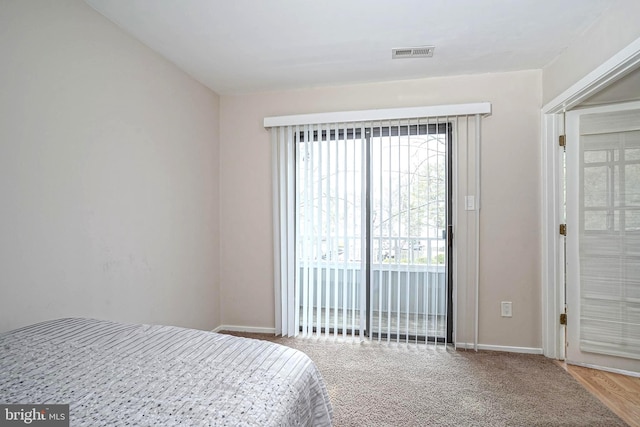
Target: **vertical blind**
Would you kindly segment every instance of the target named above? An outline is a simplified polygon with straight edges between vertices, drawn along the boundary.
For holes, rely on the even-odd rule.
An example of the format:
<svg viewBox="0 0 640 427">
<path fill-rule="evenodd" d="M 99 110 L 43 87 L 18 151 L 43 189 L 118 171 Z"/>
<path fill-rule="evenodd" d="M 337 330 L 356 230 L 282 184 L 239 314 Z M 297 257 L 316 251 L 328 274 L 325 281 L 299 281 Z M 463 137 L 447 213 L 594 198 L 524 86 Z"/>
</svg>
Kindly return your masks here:
<svg viewBox="0 0 640 427">
<path fill-rule="evenodd" d="M 636 359 L 640 359 L 640 109 L 621 112 L 584 115 L 580 121 L 580 228 L 579 241 L 580 275 L 580 349 L 584 351 Z"/>
<path fill-rule="evenodd" d="M 296 206 L 297 210 L 296 241 L 298 265 L 296 287 L 303 299 L 299 307 L 301 319 L 300 324 L 303 335 L 322 332 L 337 335 L 339 330 L 350 334 L 363 336 L 364 331 L 365 295 L 362 288 L 366 263 L 365 252 L 366 218 L 365 214 L 366 182 L 362 173 L 366 169 L 364 153 L 366 149 L 363 126 L 355 125 L 326 124 L 317 126 L 295 126 L 297 154 L 296 173 Z"/>
<path fill-rule="evenodd" d="M 447 341 L 449 286 L 446 267 L 448 259 L 446 232 L 450 216 L 448 198 L 449 169 L 448 154 L 453 125 L 448 117 L 374 123 L 370 131 L 371 137 L 368 141 L 370 149 L 370 194 L 369 282 L 369 336 L 377 340 L 414 341 L 431 339 L 434 343 Z"/>
<path fill-rule="evenodd" d="M 480 144 L 468 127 L 479 125 L 480 115 L 490 113 L 490 104 L 469 104 L 475 114 L 413 118 L 398 118 L 358 121 L 315 122 L 308 116 L 293 116 L 292 124 L 282 123 L 281 117 L 264 124 L 271 131 L 273 171 L 276 333 L 291 336 L 346 336 L 384 340 L 446 343 L 451 314 L 447 298 L 451 292 L 447 279 L 447 224 L 454 218 L 447 205 L 447 186 L 451 178 L 458 179 L 448 159 L 455 157 L 456 145 L 469 152 L 469 142 Z M 474 294 L 470 291 L 463 296 L 463 308 Z"/>
</svg>

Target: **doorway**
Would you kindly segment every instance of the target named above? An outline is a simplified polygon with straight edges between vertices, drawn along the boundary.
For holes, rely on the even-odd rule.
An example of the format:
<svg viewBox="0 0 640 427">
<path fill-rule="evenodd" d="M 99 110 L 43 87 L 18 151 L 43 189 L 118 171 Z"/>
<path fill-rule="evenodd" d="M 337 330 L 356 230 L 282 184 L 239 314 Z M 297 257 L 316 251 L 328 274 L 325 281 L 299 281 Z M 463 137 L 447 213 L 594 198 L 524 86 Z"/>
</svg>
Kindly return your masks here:
<svg viewBox="0 0 640 427">
<path fill-rule="evenodd" d="M 563 159 L 563 149 L 558 142 L 565 133 L 564 113 L 591 99 L 596 95 L 604 92 L 604 89 L 615 86 L 615 82 L 621 81 L 640 67 L 640 38 L 622 50 L 543 107 L 543 121 L 542 125 L 543 141 L 542 165 L 543 187 L 543 246 L 544 250 L 542 275 L 543 279 L 543 342 L 544 354 L 550 358 L 565 359 L 565 327 L 560 321 L 565 309 L 564 264 L 564 239 L 559 233 L 559 227 L 564 224 L 563 215 L 564 196 L 562 187 L 564 170 Z M 567 227 L 567 234 L 571 235 L 571 227 Z M 566 323 L 572 324 L 570 315 Z"/>
<path fill-rule="evenodd" d="M 577 109 L 566 113 L 566 194 L 567 227 L 566 250 L 566 303 L 567 320 L 566 359 L 569 364 L 640 373 L 640 101 Z"/>
<path fill-rule="evenodd" d="M 371 339 L 384 340 L 443 343 L 452 341 L 453 323 L 451 313 L 453 304 L 451 280 L 452 262 L 452 162 L 453 124 L 448 121 L 419 120 L 350 128 L 300 132 L 296 133 L 296 226 L 299 252 L 298 284 L 300 331 L 306 334 L 353 334 L 360 330 Z"/>
</svg>

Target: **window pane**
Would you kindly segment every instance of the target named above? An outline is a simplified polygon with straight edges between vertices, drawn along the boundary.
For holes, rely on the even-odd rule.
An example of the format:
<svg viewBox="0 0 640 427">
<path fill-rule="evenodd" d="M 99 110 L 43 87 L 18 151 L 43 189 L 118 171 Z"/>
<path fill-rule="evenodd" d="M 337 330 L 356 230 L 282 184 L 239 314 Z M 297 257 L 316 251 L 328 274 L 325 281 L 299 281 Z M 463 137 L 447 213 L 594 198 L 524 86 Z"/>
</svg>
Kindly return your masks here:
<svg viewBox="0 0 640 427">
<path fill-rule="evenodd" d="M 607 160 L 607 151 L 601 150 L 586 150 L 584 153 L 584 162 L 587 163 L 591 163 L 606 162 Z"/>
<path fill-rule="evenodd" d="M 583 186 L 584 204 L 585 207 L 604 207 L 608 206 L 607 194 L 607 186 L 608 172 L 609 168 L 605 166 L 584 167 L 584 188 Z"/>
<path fill-rule="evenodd" d="M 625 165 L 625 195 L 624 199 L 627 206 L 640 206 L 640 164 L 635 164 L 631 165 Z"/>
<path fill-rule="evenodd" d="M 608 215 L 606 209 L 601 211 L 588 211 L 584 212 L 584 223 L 585 231 L 605 231 L 608 229 L 607 225 L 607 221 Z"/>
<path fill-rule="evenodd" d="M 625 227 L 626 231 L 640 231 L 640 209 L 636 210 L 629 210 L 625 211 Z"/>
<path fill-rule="evenodd" d="M 634 149 L 626 149 L 625 152 L 625 157 L 627 161 L 640 160 L 640 149 L 636 148 L 632 148 Z"/>
<path fill-rule="evenodd" d="M 443 262 L 433 250 L 431 240 L 442 240 L 442 233 L 446 226 L 446 135 L 442 134 L 416 135 L 389 138 L 372 138 L 372 214 L 373 256 L 374 262 L 422 264 Z"/>
</svg>

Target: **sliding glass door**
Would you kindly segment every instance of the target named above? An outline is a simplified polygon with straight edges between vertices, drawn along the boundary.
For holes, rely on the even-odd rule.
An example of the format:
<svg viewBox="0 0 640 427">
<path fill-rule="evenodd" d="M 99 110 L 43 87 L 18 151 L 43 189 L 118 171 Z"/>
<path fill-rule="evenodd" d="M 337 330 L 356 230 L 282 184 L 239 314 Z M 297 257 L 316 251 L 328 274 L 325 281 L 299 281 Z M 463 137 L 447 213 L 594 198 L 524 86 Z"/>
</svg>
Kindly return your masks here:
<svg viewBox="0 0 640 427">
<path fill-rule="evenodd" d="M 451 223 L 451 125 L 447 122 L 379 123 L 351 128 L 334 125 L 319 129 L 310 126 L 296 131 L 296 231 L 297 277 L 300 329 L 305 334 L 322 333 L 336 334 L 362 331 L 374 340 L 451 341 L 451 289 L 449 278 L 451 256 L 448 236 Z"/>
<path fill-rule="evenodd" d="M 410 124 L 387 125 L 372 129 L 368 145 L 370 149 L 369 211 L 371 216 L 369 234 L 369 315 L 368 331 L 373 338 L 384 339 L 424 340 L 428 339 L 444 341 L 447 335 L 448 308 L 450 299 L 447 266 L 450 259 L 447 242 L 447 231 L 451 221 L 450 191 L 448 187 L 451 165 L 449 156 L 451 140 L 450 126 L 446 123 Z"/>
</svg>

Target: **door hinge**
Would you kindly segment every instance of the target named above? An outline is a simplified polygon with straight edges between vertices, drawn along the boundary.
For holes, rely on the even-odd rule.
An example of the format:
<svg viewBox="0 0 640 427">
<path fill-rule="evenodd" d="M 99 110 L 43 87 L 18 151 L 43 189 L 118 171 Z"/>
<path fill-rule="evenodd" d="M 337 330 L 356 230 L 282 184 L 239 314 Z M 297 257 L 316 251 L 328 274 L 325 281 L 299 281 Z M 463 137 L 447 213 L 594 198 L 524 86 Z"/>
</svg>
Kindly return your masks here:
<svg viewBox="0 0 640 427">
<path fill-rule="evenodd" d="M 560 224 L 559 229 L 559 234 L 566 236 L 566 224 Z"/>
<path fill-rule="evenodd" d="M 564 135 L 559 135 L 559 143 L 560 147 L 566 147 L 566 136 Z"/>
<path fill-rule="evenodd" d="M 453 239 L 454 238 L 453 231 L 453 227 L 452 225 L 448 225 L 447 228 L 447 234 L 448 246 L 451 247 L 452 247 Z"/>
<path fill-rule="evenodd" d="M 561 315 L 560 313 L 560 324 L 566 326 L 567 324 L 567 315 L 566 313 L 562 313 Z"/>
</svg>

